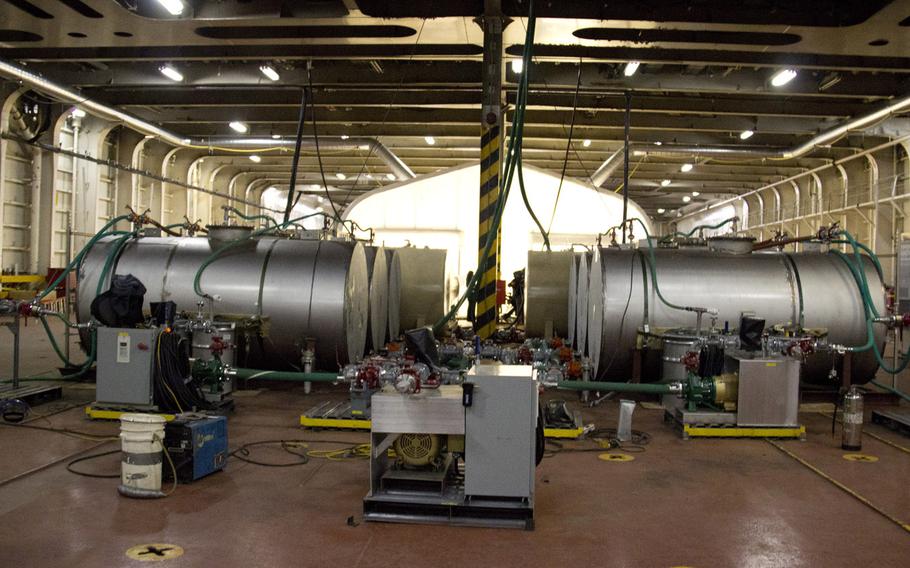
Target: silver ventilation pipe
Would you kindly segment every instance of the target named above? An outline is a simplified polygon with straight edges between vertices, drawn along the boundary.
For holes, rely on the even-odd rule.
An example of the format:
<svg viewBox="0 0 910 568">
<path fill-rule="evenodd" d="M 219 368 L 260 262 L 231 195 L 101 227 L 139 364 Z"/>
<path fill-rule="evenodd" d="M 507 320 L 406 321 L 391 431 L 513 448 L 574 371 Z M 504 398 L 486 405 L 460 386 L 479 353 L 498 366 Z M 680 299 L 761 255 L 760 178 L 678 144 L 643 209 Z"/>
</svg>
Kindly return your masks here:
<svg viewBox="0 0 910 568">
<path fill-rule="evenodd" d="M 730 156 L 760 158 L 787 159 L 794 159 L 802 156 L 821 146 L 830 145 L 843 136 L 852 131 L 857 131 L 869 128 L 901 112 L 910 110 L 910 95 L 894 99 L 888 104 L 872 112 L 852 118 L 837 126 L 821 132 L 805 142 L 791 148 L 782 148 L 774 149 L 700 146 L 669 145 L 665 144 L 659 147 L 648 146 L 648 147 L 637 146 L 634 150 L 650 155 L 670 155 L 674 154 L 720 156 Z"/>
<path fill-rule="evenodd" d="M 0 76 L 20 83 L 61 101 L 79 106 L 83 110 L 95 116 L 114 122 L 121 123 L 147 136 L 151 136 L 176 147 L 197 148 L 231 147 L 252 149 L 276 147 L 294 147 L 295 140 L 276 140 L 269 138 L 227 138 L 189 139 L 122 111 L 85 97 L 78 91 L 53 82 L 35 73 L 0 58 Z M 360 137 L 356 138 L 320 137 L 319 142 L 320 149 L 341 150 L 354 150 L 365 146 L 388 165 L 397 179 L 404 180 L 416 177 L 413 171 L 387 147 L 374 138 Z M 315 140 L 311 137 L 307 137 L 302 140 L 302 145 L 308 148 L 315 148 Z"/>
<path fill-rule="evenodd" d="M 623 153 L 623 148 L 620 148 L 607 158 L 595 172 L 591 176 L 589 181 L 598 189 L 611 175 L 622 162 L 622 160 L 618 159 Z"/>
</svg>

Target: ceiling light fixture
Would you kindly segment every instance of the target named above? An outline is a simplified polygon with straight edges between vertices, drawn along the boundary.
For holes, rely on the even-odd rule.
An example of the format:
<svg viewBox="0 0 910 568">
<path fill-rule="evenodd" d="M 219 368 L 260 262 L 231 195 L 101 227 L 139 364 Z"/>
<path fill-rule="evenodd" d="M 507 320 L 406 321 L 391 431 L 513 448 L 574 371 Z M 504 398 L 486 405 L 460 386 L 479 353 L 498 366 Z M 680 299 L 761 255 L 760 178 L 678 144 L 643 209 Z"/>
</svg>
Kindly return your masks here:
<svg viewBox="0 0 910 568">
<path fill-rule="evenodd" d="M 245 123 L 238 121 L 233 121 L 229 123 L 229 127 L 235 131 L 239 133 L 245 133 L 248 131 L 248 127 Z"/>
<path fill-rule="evenodd" d="M 274 82 L 280 80 L 280 76 L 274 68 L 269 65 L 262 65 L 259 69 L 265 77 Z"/>
<path fill-rule="evenodd" d="M 591 140 L 589 139 L 585 139 L 582 144 L 586 148 L 591 146 Z"/>
<path fill-rule="evenodd" d="M 184 5 L 182 0 L 158 0 L 158 3 L 162 6 L 172 15 L 177 16 L 182 14 L 184 10 Z"/>
<path fill-rule="evenodd" d="M 842 79 L 840 75 L 834 72 L 832 72 L 825 76 L 821 81 L 818 86 L 818 90 L 822 92 L 827 90 L 841 82 Z"/>
<path fill-rule="evenodd" d="M 700 194 L 701 193 L 697 191 L 693 191 L 692 194 L 693 197 L 698 197 Z"/>
<path fill-rule="evenodd" d="M 181 82 L 184 80 L 184 76 L 178 71 L 170 65 L 165 65 L 159 68 L 159 70 L 164 76 L 176 82 Z"/>
<path fill-rule="evenodd" d="M 349 135 L 344 134 L 339 137 L 343 140 L 345 140 L 349 139 Z"/>
<path fill-rule="evenodd" d="M 279 134 L 273 134 L 272 137 L 272 139 L 279 140 L 277 139 L 281 139 L 281 135 Z"/>
<path fill-rule="evenodd" d="M 514 73 L 518 74 L 522 73 L 523 69 L 523 59 L 512 59 L 511 62 L 511 68 Z"/>
<path fill-rule="evenodd" d="M 625 66 L 623 72 L 626 77 L 630 77 L 634 75 L 637 71 L 641 63 L 637 61 L 629 61 Z"/>
<path fill-rule="evenodd" d="M 660 141 L 655 141 L 654 144 L 656 146 L 661 146 L 662 144 L 662 142 Z"/>
<path fill-rule="evenodd" d="M 335 177 L 340 180 L 344 180 L 348 178 L 347 177 L 344 173 L 339 172 L 335 174 Z"/>
<path fill-rule="evenodd" d="M 435 138 L 432 136 L 425 136 L 425 142 L 429 145 L 434 145 L 436 142 Z"/>
<path fill-rule="evenodd" d="M 389 173 L 385 175 L 388 180 L 394 181 L 397 179 L 395 175 L 392 173 Z"/>
<path fill-rule="evenodd" d="M 658 214 L 663 214 L 667 211 L 663 208 L 658 208 L 657 211 Z"/>
<path fill-rule="evenodd" d="M 689 172 L 693 169 L 694 165 L 690 163 L 686 163 L 681 166 L 680 171 L 684 173 Z"/>
<path fill-rule="evenodd" d="M 739 136 L 741 140 L 746 140 L 750 138 L 754 135 L 754 131 L 752 130 L 743 130 L 745 131 L 741 132 Z"/>
<path fill-rule="evenodd" d="M 255 163 L 260 163 L 261 161 L 261 157 L 257 155 L 251 155 L 250 154 L 249 159 Z"/>
<path fill-rule="evenodd" d="M 660 184 L 662 187 L 666 187 L 670 185 L 671 184 L 671 180 L 669 179 L 663 179 Z"/>
<path fill-rule="evenodd" d="M 682 197 L 682 201 L 685 203 L 689 203 L 691 201 L 691 197 L 687 195 Z"/>
<path fill-rule="evenodd" d="M 794 79 L 797 75 L 797 71 L 793 69 L 784 69 L 777 72 L 771 79 L 771 84 L 776 87 L 780 87 L 787 84 Z"/>
</svg>

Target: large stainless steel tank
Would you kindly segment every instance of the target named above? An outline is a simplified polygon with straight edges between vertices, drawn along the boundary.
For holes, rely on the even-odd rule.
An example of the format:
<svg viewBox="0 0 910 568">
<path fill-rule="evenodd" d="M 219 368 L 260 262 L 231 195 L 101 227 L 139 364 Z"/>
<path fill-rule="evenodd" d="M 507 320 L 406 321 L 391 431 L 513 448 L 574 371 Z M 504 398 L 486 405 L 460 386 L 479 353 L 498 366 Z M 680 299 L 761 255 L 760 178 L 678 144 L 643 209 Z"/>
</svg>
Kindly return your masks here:
<svg viewBox="0 0 910 568">
<path fill-rule="evenodd" d="M 200 280 L 201 290 L 213 298 L 205 306 L 219 316 L 257 316 L 263 319 L 262 365 L 271 369 L 300 365 L 301 348 L 307 338 L 315 339 L 317 363 L 322 369 L 333 370 L 348 362 L 359 360 L 364 353 L 369 299 L 367 266 L 363 245 L 337 241 L 283 239 L 263 236 L 224 253 L 205 269 Z M 179 309 L 194 313 L 201 298 L 194 291 L 194 277 L 202 262 L 225 242 L 212 238 L 188 237 L 141 237 L 126 244 L 111 271 L 118 275 L 132 274 L 146 286 L 144 309 L 149 310 L 149 302 L 174 301 Z M 79 321 L 90 319 L 90 306 L 104 261 L 113 240 L 107 237 L 94 246 L 80 267 L 77 306 Z"/>
<path fill-rule="evenodd" d="M 569 323 L 568 308 L 570 304 L 571 287 L 574 258 L 573 251 L 529 251 L 528 255 L 525 292 L 525 330 L 529 337 L 545 337 L 549 335 L 565 337 L 568 331 Z"/>
<path fill-rule="evenodd" d="M 679 305 L 717 309 L 718 327 L 737 328 L 742 314 L 750 313 L 766 321 L 766 326 L 798 323 L 801 287 L 805 328 L 827 328 L 829 343 L 851 346 L 863 345 L 866 340 L 866 327 L 861 296 L 853 277 L 842 259 L 832 253 L 758 253 L 738 255 L 704 250 L 656 249 L 657 286 L 668 301 Z M 598 378 L 622 381 L 630 377 L 632 352 L 635 346 L 637 330 L 647 323 L 653 329 L 695 327 L 696 313 L 671 309 L 658 299 L 652 286 L 646 262 L 648 250 L 622 250 L 602 248 L 596 252 L 592 265 L 589 299 L 589 342 Z M 803 379 L 823 383 L 833 365 L 830 354 L 816 354 L 808 358 Z M 873 353 L 853 353 L 852 376 L 854 382 L 866 382 L 872 379 L 877 368 Z M 879 310 L 884 312 L 885 296 L 883 283 L 870 260 L 866 259 L 865 269 L 872 296 Z M 884 333 L 878 328 L 877 342 L 884 344 Z M 710 315 L 704 315 L 703 326 L 710 326 Z"/>
<path fill-rule="evenodd" d="M 576 310 L 575 325 L 575 337 L 576 349 L 584 354 L 588 354 L 588 343 L 589 295 L 589 279 L 590 273 L 589 269 L 591 258 L 590 253 L 585 252 L 577 255 L 576 292 L 575 306 Z"/>
<path fill-rule="evenodd" d="M 389 329 L 391 338 L 396 338 L 404 331 L 426 325 L 433 325 L 444 315 L 446 250 L 410 247 L 405 247 L 394 250 L 389 273 Z"/>
<path fill-rule="evenodd" d="M 388 331 L 389 277 L 389 264 L 387 251 L 382 247 L 364 246 L 369 279 L 369 294 L 368 349 L 376 350 L 384 347 Z"/>
</svg>

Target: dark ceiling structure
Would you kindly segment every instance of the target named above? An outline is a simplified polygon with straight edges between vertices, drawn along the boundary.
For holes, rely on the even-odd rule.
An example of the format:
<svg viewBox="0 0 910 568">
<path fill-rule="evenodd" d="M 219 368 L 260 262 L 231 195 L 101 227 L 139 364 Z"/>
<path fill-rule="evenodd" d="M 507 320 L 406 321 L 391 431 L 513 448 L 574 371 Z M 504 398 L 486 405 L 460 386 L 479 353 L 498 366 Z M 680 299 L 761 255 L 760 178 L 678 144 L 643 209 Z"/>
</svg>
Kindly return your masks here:
<svg viewBox="0 0 910 568">
<path fill-rule="evenodd" d="M 296 0 L 183 0 L 183 13 L 172 16 L 158 0 L 0 0 L 0 57 L 189 138 L 231 135 L 230 121 L 246 122 L 251 136 L 293 137 L 298 119 L 301 86 L 311 77 L 319 135 L 376 138 L 419 175 L 479 159 L 481 76 L 483 34 L 477 20 L 485 10 L 484 1 Z M 868 0 L 864 2 L 755 0 L 539 1 L 533 65 L 528 69 L 530 88 L 524 135 L 524 163 L 586 180 L 622 144 L 625 93 L 631 93 L 631 139 L 635 145 L 767 149 L 797 146 L 818 133 L 910 93 L 910 0 Z M 651 213 L 681 206 L 681 196 L 698 192 L 692 204 L 745 192 L 908 132 L 904 117 L 850 134 L 794 160 L 720 159 L 694 150 L 691 155 L 639 152 L 631 157 L 630 195 Z M 370 152 L 329 152 L 322 161 L 336 186 L 357 183 L 350 197 L 389 181 L 387 164 Z M 527 1 L 501 0 L 502 11 L 509 20 L 504 32 L 506 100 L 513 103 L 518 74 L 508 63 L 520 57 L 525 33 Z M 290 155 L 285 152 L 253 165 L 278 186 L 290 178 Z M 308 153 L 300 162 L 305 178 L 319 172 L 316 158 Z M 796 78 L 781 87 L 770 80 L 782 69 L 796 70 Z M 623 181 L 620 167 L 601 186 L 606 192 L 618 189 Z M 168 64 L 184 77 L 174 82 L 159 71 Z M 624 74 L 629 61 L 641 62 L 634 75 Z M 262 66 L 273 68 L 279 79 L 265 77 Z M 574 123 L 572 144 L 566 153 L 570 124 Z M 352 181 L 365 171 L 369 180 Z"/>
</svg>

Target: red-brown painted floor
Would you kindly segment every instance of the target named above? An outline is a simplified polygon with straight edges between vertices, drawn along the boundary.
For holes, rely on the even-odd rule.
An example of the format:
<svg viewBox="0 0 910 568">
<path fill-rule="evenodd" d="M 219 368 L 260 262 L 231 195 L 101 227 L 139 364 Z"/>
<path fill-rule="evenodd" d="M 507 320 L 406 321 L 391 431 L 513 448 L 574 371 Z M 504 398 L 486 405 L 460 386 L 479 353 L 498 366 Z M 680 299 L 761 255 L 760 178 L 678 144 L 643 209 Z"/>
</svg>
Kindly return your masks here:
<svg viewBox="0 0 910 568">
<path fill-rule="evenodd" d="M 297 468 L 266 468 L 231 460 L 226 471 L 178 489 L 172 496 L 158 500 L 133 500 L 117 495 L 117 480 L 78 477 L 64 470 L 68 459 L 13 480 L 4 481 L 97 444 L 39 431 L 0 427 L 0 566 L 138 566 L 123 553 L 136 544 L 160 542 L 183 546 L 185 555 L 164 564 L 176 566 L 312 566 L 349 568 L 375 566 L 641 566 L 645 567 L 910 566 L 910 535 L 762 440 L 682 440 L 663 424 L 660 411 L 637 408 L 633 426 L 653 434 L 647 450 L 626 463 L 598 461 L 596 452 L 561 453 L 546 459 L 537 470 L 536 531 L 525 531 L 361 523 L 348 527 L 348 516 L 360 520 L 361 500 L 367 490 L 367 462 L 315 460 Z M 806 442 L 788 441 L 783 445 L 900 519 L 910 523 L 910 455 L 873 439 L 865 438 L 863 452 L 880 457 L 877 463 L 845 462 L 827 418 L 808 412 L 801 417 L 811 431 Z M 307 397 L 300 389 L 274 388 L 240 395 L 229 425 L 231 446 L 260 439 L 295 438 L 367 441 L 366 434 L 303 431 L 294 426 L 299 413 L 322 399 L 340 396 L 320 390 Z M 79 407 L 31 423 L 67 427 L 116 435 L 116 423 L 86 421 Z M 586 420 L 606 427 L 615 423 L 616 403 L 584 411 Z M 68 388 L 65 401 L 36 409 L 44 413 L 92 397 L 90 388 Z M 117 455 L 79 466 L 95 471 L 117 472 Z M 910 440 L 872 425 L 868 429 L 906 447 Z M 256 453 L 260 459 L 283 459 L 279 452 Z M 92 451 L 117 448 L 113 442 Z"/>
</svg>

